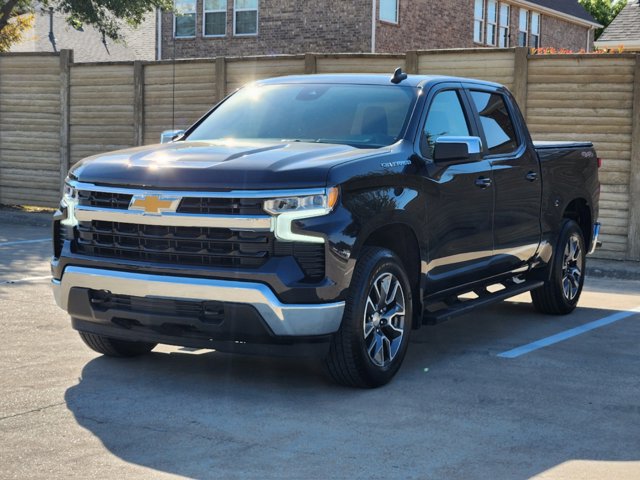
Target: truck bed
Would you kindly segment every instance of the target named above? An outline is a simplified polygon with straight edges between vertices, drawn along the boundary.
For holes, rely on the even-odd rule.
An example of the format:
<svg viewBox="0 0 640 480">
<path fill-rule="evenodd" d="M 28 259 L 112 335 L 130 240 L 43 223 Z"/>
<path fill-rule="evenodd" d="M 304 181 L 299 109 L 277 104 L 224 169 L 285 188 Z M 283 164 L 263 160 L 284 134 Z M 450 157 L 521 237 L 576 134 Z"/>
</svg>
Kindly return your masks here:
<svg viewBox="0 0 640 480">
<path fill-rule="evenodd" d="M 593 148 L 593 144 L 590 142 L 583 142 L 561 141 L 533 141 L 534 148 L 537 150 L 560 149 L 571 148 Z"/>
</svg>

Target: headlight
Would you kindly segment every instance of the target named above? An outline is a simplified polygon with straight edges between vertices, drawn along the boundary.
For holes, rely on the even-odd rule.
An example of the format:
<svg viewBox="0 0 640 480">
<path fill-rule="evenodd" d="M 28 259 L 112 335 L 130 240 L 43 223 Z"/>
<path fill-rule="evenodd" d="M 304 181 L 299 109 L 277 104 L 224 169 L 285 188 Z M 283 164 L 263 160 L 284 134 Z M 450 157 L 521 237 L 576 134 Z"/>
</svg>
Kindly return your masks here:
<svg viewBox="0 0 640 480">
<path fill-rule="evenodd" d="M 77 225 L 77 221 L 75 215 L 75 209 L 78 204 L 78 192 L 76 188 L 72 185 L 66 182 L 65 182 L 63 190 L 63 197 L 61 203 L 62 207 L 66 207 L 67 215 L 65 219 L 60 222 L 64 225 L 71 226 L 73 227 Z"/>
<path fill-rule="evenodd" d="M 266 200 L 263 206 L 264 210 L 274 216 L 274 232 L 277 239 L 285 241 L 295 241 L 313 243 L 324 243 L 324 239 L 321 237 L 295 233 L 292 230 L 292 222 L 296 220 L 321 216 L 326 215 L 331 212 L 337 203 L 339 191 L 335 186 L 326 190 L 322 193 L 315 193 L 311 195 L 307 195 L 284 197 Z"/>
<path fill-rule="evenodd" d="M 330 212 L 336 204 L 338 196 L 338 189 L 334 187 L 327 190 L 326 193 L 304 196 L 296 196 L 266 200 L 264 203 L 264 210 L 274 215 L 293 212 L 313 212 L 322 215 Z"/>
<path fill-rule="evenodd" d="M 77 189 L 66 182 L 64 185 L 63 192 L 63 201 L 68 205 L 69 203 L 73 203 L 73 204 L 77 203 L 78 195 Z"/>
</svg>

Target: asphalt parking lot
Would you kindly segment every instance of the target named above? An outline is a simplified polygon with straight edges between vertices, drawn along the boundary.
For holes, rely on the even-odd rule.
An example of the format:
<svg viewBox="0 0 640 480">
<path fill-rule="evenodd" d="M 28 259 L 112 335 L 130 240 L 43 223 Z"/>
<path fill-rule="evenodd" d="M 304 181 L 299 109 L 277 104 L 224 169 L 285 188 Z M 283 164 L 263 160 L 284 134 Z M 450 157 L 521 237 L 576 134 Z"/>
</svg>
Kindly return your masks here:
<svg viewBox="0 0 640 480">
<path fill-rule="evenodd" d="M 69 324 L 66 314 L 55 306 L 48 284 L 49 228 L 5 220 L 0 223 L 0 315 L 3 325 L 0 357 L 0 478 L 278 478 L 555 479 L 640 479 L 640 281 L 589 277 L 579 310 L 567 317 L 547 317 L 534 312 L 527 295 L 447 323 L 414 331 L 407 359 L 395 380 L 384 388 L 368 391 L 347 389 L 330 384 L 317 363 L 311 360 L 235 356 L 207 351 L 191 351 L 162 346 L 144 358 L 125 360 L 100 357 L 84 346 Z"/>
</svg>

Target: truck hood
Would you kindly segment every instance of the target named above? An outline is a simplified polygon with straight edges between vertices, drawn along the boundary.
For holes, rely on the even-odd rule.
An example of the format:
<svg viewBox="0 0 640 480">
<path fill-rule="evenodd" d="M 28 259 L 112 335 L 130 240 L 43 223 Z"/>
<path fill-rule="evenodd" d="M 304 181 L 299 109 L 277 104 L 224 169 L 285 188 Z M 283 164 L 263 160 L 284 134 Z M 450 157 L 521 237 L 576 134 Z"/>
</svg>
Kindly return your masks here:
<svg viewBox="0 0 640 480">
<path fill-rule="evenodd" d="M 326 186 L 327 173 L 335 165 L 356 159 L 386 153 L 389 149 L 360 149 L 344 145 L 295 142 L 261 142 L 237 141 L 215 141 L 179 142 L 141 147 L 118 151 L 86 158 L 74 166 L 69 174 L 71 178 L 84 182 L 104 185 L 167 189 L 194 190 L 214 190 L 304 188 Z"/>
</svg>

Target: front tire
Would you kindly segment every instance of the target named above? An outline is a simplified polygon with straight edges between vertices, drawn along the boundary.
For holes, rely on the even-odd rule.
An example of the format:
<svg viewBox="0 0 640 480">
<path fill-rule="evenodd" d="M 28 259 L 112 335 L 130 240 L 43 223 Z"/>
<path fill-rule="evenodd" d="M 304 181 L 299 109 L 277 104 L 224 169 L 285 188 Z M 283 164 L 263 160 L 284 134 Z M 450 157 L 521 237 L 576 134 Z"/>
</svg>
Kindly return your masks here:
<svg viewBox="0 0 640 480">
<path fill-rule="evenodd" d="M 550 277 L 541 288 L 530 291 L 534 307 L 539 311 L 546 314 L 563 315 L 570 313 L 576 308 L 583 288 L 586 258 L 586 248 L 582 231 L 576 222 L 572 220 L 566 220 L 561 230 L 556 250 L 552 262 Z"/>
<path fill-rule="evenodd" d="M 136 342 L 121 340 L 85 332 L 78 332 L 84 343 L 90 348 L 96 352 L 105 355 L 115 357 L 133 357 L 142 355 L 150 352 L 157 344 L 144 342 Z"/>
<path fill-rule="evenodd" d="M 373 388 L 381 386 L 389 382 L 399 369 L 405 356 L 411 330 L 412 308 L 413 302 L 410 282 L 398 257 L 389 250 L 381 248 L 365 248 L 356 266 L 347 297 L 345 311 L 340 329 L 334 336 L 326 362 L 329 373 L 336 382 L 348 386 L 364 388 Z"/>
</svg>

